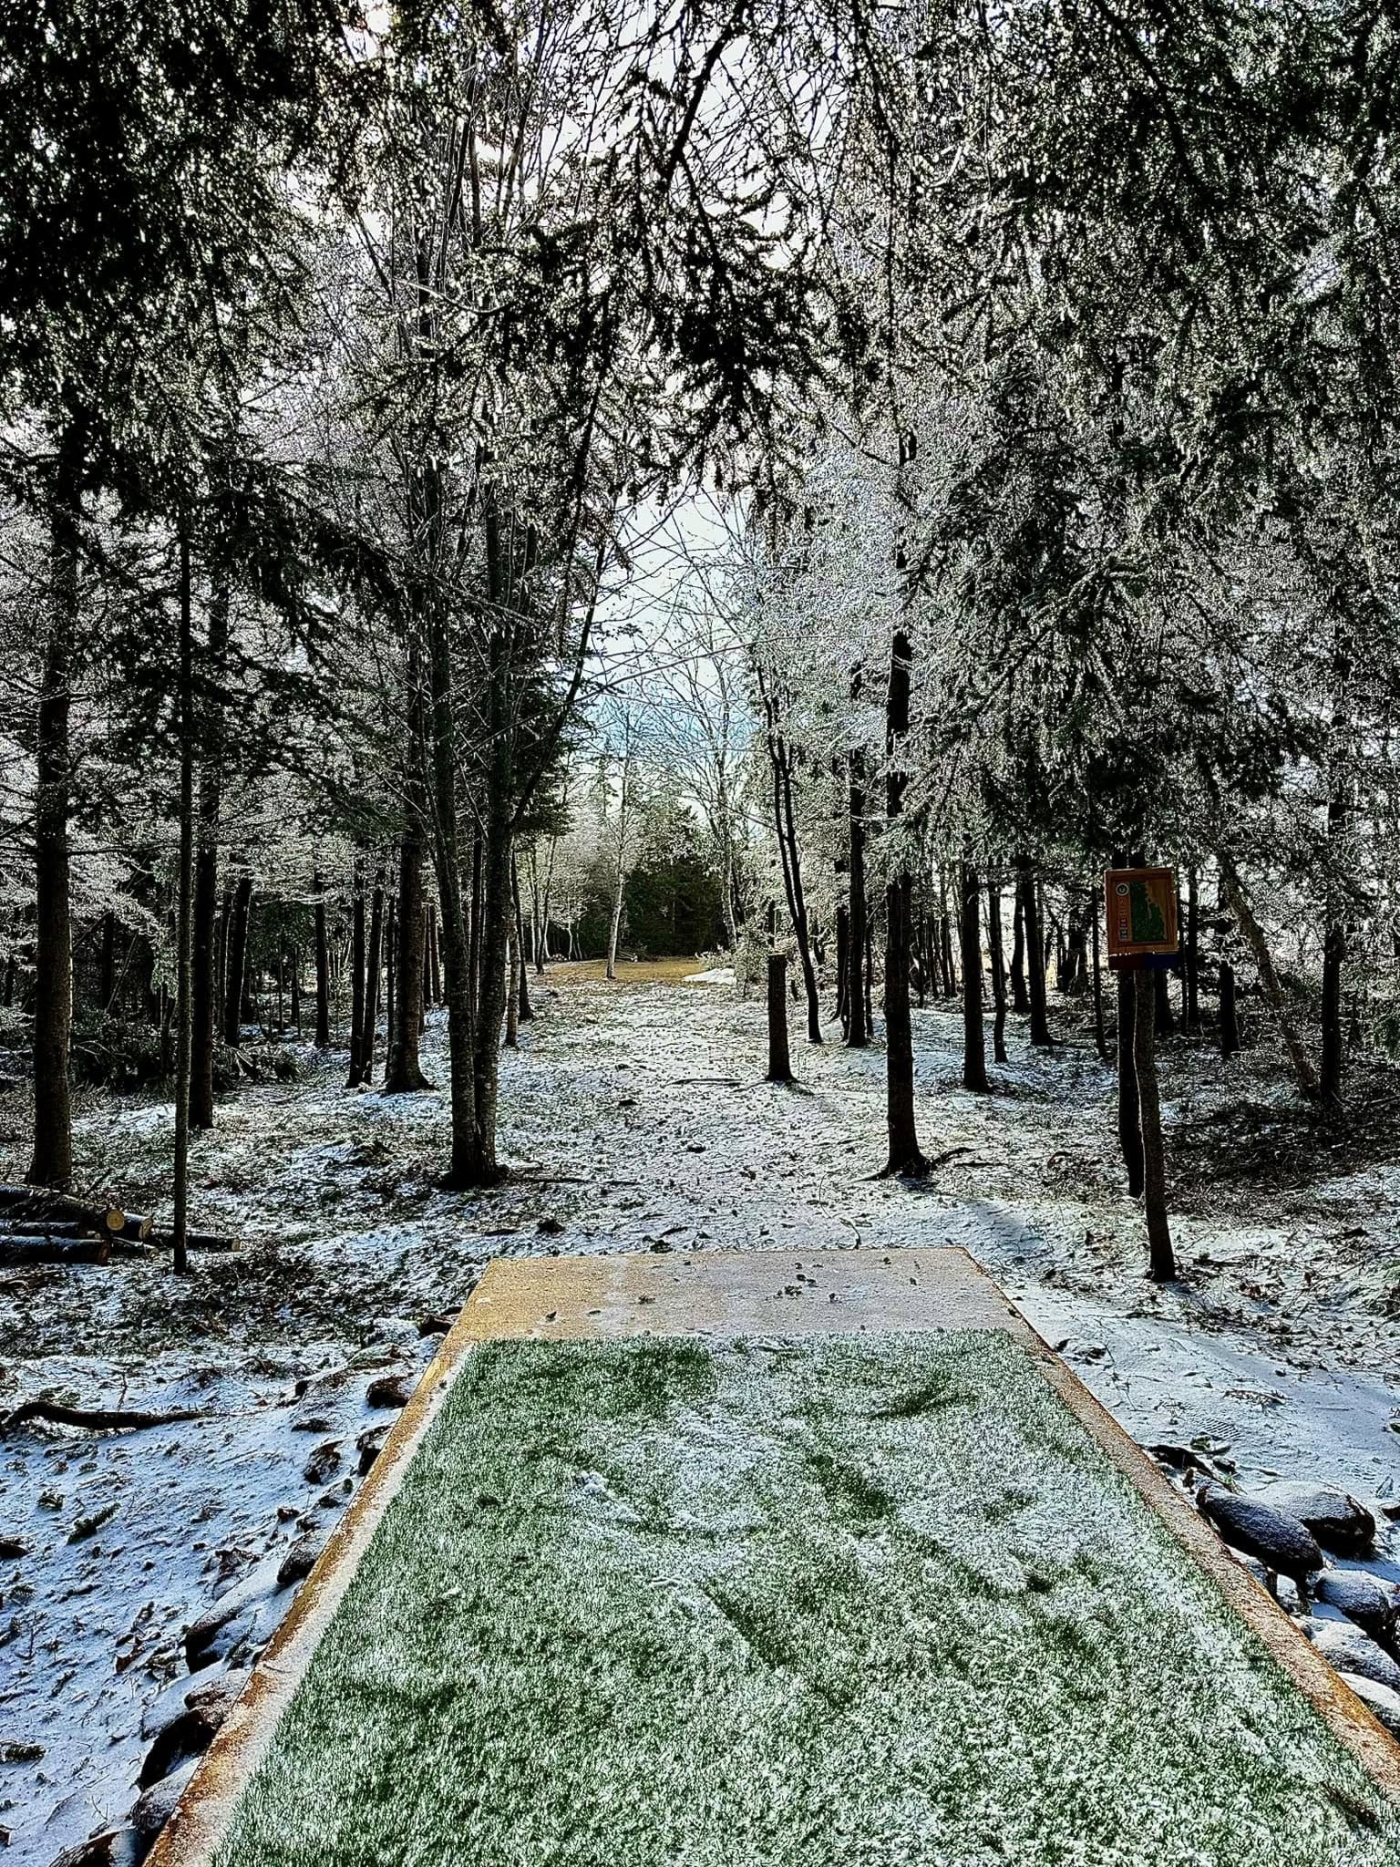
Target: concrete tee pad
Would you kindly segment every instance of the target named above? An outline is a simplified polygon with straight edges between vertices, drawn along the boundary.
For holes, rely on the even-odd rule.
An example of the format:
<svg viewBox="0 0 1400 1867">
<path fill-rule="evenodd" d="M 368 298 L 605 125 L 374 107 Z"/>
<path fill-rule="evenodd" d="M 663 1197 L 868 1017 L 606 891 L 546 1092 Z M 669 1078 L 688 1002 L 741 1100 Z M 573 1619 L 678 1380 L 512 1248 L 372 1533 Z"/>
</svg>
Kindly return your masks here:
<svg viewBox="0 0 1400 1867">
<path fill-rule="evenodd" d="M 981 1355 L 994 1374 L 978 1404 L 995 1408 L 997 1381 L 1024 1404 L 1025 1365 L 1048 1384 L 1109 1464 L 1209 1580 L 1201 1584 L 1213 1600 L 1222 1597 L 1317 1714 L 1331 1736 L 1385 1793 L 1400 1800 L 1400 1750 L 1244 1569 L 1226 1555 L 1212 1532 L 966 1255 L 952 1249 L 918 1251 L 762 1252 L 498 1260 L 489 1267 L 249 1683 L 248 1689 L 197 1770 L 178 1811 L 150 1857 L 154 1867 L 211 1867 L 222 1852 L 242 1794 L 272 1753 L 284 1719 L 430 1429 L 441 1414 L 473 1350 L 487 1343 L 633 1343 L 652 1338 L 693 1337 L 710 1346 L 722 1380 L 734 1385 L 736 1357 L 812 1356 L 819 1373 L 824 1355 L 843 1381 L 876 1380 L 880 1358 L 956 1382 L 977 1364 L 979 1339 L 1005 1342 Z M 1357 1853 L 1298 1853 L 1298 1862 L 1400 1862 L 1379 1832 L 1363 1845 L 1379 1818 L 1358 1805 Z M 876 1408 L 871 1419 L 902 1419 L 903 1446 L 942 1428 L 912 1420 L 897 1406 Z M 488 1407 L 491 1400 L 489 1355 L 479 1365 Z M 565 1375 L 581 1358 L 571 1350 L 559 1364 Z M 424 1456 L 442 1454 L 441 1430 Z M 466 1405 L 469 1381 L 451 1405 Z M 975 1438 L 958 1455 L 976 1458 Z M 478 1836 L 471 1857 L 486 1861 Z"/>
</svg>

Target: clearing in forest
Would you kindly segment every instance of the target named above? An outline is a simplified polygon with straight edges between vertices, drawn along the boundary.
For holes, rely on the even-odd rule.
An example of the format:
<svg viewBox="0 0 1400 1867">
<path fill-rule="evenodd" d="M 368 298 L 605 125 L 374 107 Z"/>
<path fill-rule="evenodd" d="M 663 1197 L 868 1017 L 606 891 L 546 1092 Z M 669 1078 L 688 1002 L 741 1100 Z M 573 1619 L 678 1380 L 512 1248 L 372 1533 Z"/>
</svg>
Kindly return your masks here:
<svg viewBox="0 0 1400 1867">
<path fill-rule="evenodd" d="M 774 1318 L 739 1334 L 650 1334 L 625 1277 L 608 1286 L 608 1265 L 640 1265 L 658 1288 L 688 1275 L 654 1260 L 567 1260 L 530 1270 L 564 1292 L 557 1312 L 514 1302 L 505 1276 L 489 1339 L 467 1353 L 252 1773 L 214 1855 L 218 1867 L 417 1867 L 546 1859 L 579 1867 L 876 1862 L 1173 1867 L 1264 1861 L 1287 1867 L 1379 1867 L 1400 1862 L 1398 1810 L 1037 1366 L 1034 1340 L 1011 1326 L 870 1329 L 870 1287 L 850 1289 L 826 1263 L 799 1272 L 783 1262 L 745 1268 L 740 1314 Z M 877 1282 L 905 1285 L 916 1324 L 938 1264 L 952 1253 L 899 1254 Z M 959 1326 L 983 1306 L 971 1269 L 952 1278 L 947 1322 Z M 650 1316 L 672 1328 L 664 1295 Z M 594 1332 L 623 1339 L 537 1339 Z M 492 1305 L 490 1277 L 472 1307 Z"/>
</svg>

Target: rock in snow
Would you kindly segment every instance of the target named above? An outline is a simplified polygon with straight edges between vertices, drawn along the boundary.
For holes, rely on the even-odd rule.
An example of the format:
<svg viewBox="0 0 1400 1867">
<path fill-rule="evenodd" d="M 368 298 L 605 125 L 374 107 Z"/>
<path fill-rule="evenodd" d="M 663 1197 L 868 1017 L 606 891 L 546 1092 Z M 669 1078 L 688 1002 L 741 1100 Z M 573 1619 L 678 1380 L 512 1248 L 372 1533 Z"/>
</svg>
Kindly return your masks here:
<svg viewBox="0 0 1400 1867">
<path fill-rule="evenodd" d="M 357 1470 L 361 1477 L 367 1475 L 383 1448 L 389 1429 L 387 1425 L 367 1429 L 359 1435 L 356 1441 L 356 1448 L 359 1455 Z"/>
<path fill-rule="evenodd" d="M 1368 1707 L 1385 1727 L 1394 1734 L 1400 1734 L 1400 1693 L 1365 1676 L 1343 1672 L 1340 1676 L 1350 1688 Z"/>
<path fill-rule="evenodd" d="M 388 1374 L 378 1377 L 369 1384 L 366 1394 L 366 1403 L 372 1407 L 404 1408 L 411 1397 L 417 1384 L 417 1374 L 410 1372 L 394 1374 Z"/>
<path fill-rule="evenodd" d="M 1340 1569 L 1327 1570 L 1319 1582 L 1316 1591 L 1318 1599 L 1335 1608 L 1359 1626 L 1394 1658 L 1400 1660 L 1396 1639 L 1400 1634 L 1400 1587 L 1364 1571 Z"/>
<path fill-rule="evenodd" d="M 337 1473 L 341 1463 L 341 1441 L 329 1440 L 317 1447 L 308 1458 L 303 1470 L 303 1478 L 309 1485 L 324 1485 Z"/>
<path fill-rule="evenodd" d="M 1293 1482 L 1279 1482 L 1265 1487 L 1262 1493 L 1264 1500 L 1301 1521 L 1323 1547 L 1339 1555 L 1364 1556 L 1373 1549 L 1377 1526 L 1372 1513 L 1356 1498 L 1336 1487 Z"/>
<path fill-rule="evenodd" d="M 1195 1493 L 1198 1506 L 1228 1544 L 1262 1562 L 1266 1568 L 1299 1580 L 1323 1566 L 1324 1558 L 1314 1535 L 1298 1518 L 1263 1501 L 1233 1493 L 1220 1484 L 1206 1483 Z"/>
<path fill-rule="evenodd" d="M 1368 1635 L 1351 1622 L 1328 1620 L 1313 1617 L 1304 1624 L 1304 1631 L 1317 1650 L 1338 1672 L 1360 1675 L 1400 1694 L 1400 1666 Z"/>
<path fill-rule="evenodd" d="M 285 1587 L 306 1578 L 325 1546 L 327 1535 L 326 1531 L 310 1530 L 298 1537 L 288 1550 L 277 1571 L 278 1586 Z"/>
<path fill-rule="evenodd" d="M 136 1867 L 149 1850 L 149 1839 L 133 1827 L 125 1826 L 118 1829 L 106 1830 L 65 1850 L 51 1862 L 51 1867 Z"/>
<path fill-rule="evenodd" d="M 132 1826 L 143 1836 L 154 1837 L 171 1817 L 180 1796 L 193 1775 L 197 1760 L 192 1758 L 173 1772 L 147 1788 L 137 1800 L 131 1815 Z"/>
</svg>

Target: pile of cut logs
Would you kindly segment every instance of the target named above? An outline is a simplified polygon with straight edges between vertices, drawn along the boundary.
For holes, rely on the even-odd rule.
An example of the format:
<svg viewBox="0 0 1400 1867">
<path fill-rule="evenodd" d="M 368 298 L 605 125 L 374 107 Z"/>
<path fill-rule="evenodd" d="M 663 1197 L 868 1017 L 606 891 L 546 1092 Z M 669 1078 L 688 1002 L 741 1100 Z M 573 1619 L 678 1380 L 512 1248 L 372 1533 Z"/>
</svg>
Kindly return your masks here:
<svg viewBox="0 0 1400 1867">
<path fill-rule="evenodd" d="M 117 1206 L 83 1201 L 59 1192 L 27 1186 L 0 1186 L 0 1266 L 64 1263 L 106 1264 L 112 1257 L 143 1258 L 173 1246 L 173 1235 L 155 1230 L 153 1217 L 130 1213 Z M 191 1231 L 186 1239 L 188 1249 L 227 1253 L 238 1248 L 237 1238 Z"/>
</svg>

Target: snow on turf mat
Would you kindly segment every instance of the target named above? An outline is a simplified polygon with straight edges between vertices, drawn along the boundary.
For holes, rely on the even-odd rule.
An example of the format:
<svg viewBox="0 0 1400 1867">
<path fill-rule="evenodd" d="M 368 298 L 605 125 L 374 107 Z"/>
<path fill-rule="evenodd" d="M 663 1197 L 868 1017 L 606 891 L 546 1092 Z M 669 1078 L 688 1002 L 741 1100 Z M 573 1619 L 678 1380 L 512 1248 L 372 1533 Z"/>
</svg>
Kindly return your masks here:
<svg viewBox="0 0 1400 1867">
<path fill-rule="evenodd" d="M 217 1852 L 218 1867 L 436 1867 L 557 1862 L 562 1867 L 855 1867 L 918 1862 L 929 1867 L 1138 1867 L 1359 1867 L 1400 1862 L 1397 1812 L 1042 1379 L 1023 1349 L 1002 1332 L 791 1339 L 490 1342 L 471 1353 L 390 1506 Z"/>
</svg>

